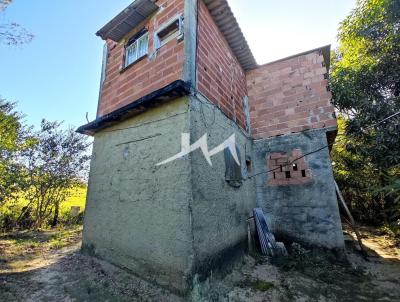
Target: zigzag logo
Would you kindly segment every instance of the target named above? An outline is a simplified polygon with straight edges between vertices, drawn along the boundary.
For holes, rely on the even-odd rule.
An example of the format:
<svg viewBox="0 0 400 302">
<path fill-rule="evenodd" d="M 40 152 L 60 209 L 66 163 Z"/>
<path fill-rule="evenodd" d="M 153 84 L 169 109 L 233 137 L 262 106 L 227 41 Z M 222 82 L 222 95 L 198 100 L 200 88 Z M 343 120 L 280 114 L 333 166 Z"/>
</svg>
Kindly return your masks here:
<svg viewBox="0 0 400 302">
<path fill-rule="evenodd" d="M 190 133 L 182 133 L 181 142 L 181 152 L 155 165 L 158 166 L 163 165 L 169 163 L 173 161 L 181 158 L 198 149 L 200 149 L 210 166 L 212 166 L 211 156 L 215 155 L 220 152 L 222 152 L 225 148 L 229 149 L 236 163 L 240 166 L 240 163 L 237 152 L 236 147 L 235 133 L 231 136 L 221 144 L 215 148 L 209 151 L 208 147 L 207 134 L 205 134 L 198 140 L 194 144 L 190 145 Z"/>
</svg>

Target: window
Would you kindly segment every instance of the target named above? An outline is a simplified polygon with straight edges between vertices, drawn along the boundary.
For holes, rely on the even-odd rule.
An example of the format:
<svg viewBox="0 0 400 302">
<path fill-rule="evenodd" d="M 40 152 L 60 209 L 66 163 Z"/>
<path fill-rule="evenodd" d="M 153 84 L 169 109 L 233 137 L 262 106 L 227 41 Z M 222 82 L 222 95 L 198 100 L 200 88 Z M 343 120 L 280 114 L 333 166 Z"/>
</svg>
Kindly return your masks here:
<svg viewBox="0 0 400 302">
<path fill-rule="evenodd" d="M 128 43 L 125 50 L 125 66 L 123 67 L 126 67 L 148 54 L 148 34 L 149 33 L 141 31 L 139 35 L 132 38 Z"/>
<path fill-rule="evenodd" d="M 183 21 L 182 16 L 181 18 L 180 16 L 173 19 L 160 28 L 157 32 L 155 36 L 155 48 L 157 49 L 161 47 L 173 39 L 182 35 Z"/>
</svg>

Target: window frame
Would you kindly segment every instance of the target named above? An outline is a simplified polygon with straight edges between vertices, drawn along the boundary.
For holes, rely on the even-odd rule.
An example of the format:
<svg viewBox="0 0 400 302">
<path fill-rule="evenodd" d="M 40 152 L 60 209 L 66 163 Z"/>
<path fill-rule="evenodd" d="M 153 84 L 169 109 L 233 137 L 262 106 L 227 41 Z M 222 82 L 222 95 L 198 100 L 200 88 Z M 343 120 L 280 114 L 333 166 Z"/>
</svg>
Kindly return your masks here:
<svg viewBox="0 0 400 302">
<path fill-rule="evenodd" d="M 136 34 L 126 43 L 124 51 L 123 64 L 123 70 L 127 68 L 137 62 L 143 58 L 148 55 L 149 49 L 149 36 L 148 31 L 147 29 L 143 29 Z M 136 57 L 133 61 L 129 62 L 128 59 L 129 59 L 128 52 L 131 48 L 136 48 Z M 141 54 L 139 54 L 139 47 L 140 43 L 145 39 L 146 47 L 145 52 Z"/>
<path fill-rule="evenodd" d="M 179 40 L 183 37 L 184 27 L 184 19 L 182 15 L 178 15 L 165 22 L 154 34 L 154 49 L 157 50 L 175 38 Z M 165 40 L 161 41 L 159 34 L 165 30 L 169 27 L 177 21 L 178 21 L 178 31 L 175 33 L 167 37 Z"/>
</svg>

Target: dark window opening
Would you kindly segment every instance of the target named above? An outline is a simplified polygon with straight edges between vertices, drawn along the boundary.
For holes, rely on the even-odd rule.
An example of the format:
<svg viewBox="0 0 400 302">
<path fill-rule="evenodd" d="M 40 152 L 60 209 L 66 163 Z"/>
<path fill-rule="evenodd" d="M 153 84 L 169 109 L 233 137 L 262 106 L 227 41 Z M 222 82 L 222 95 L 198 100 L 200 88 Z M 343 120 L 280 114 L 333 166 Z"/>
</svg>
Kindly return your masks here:
<svg viewBox="0 0 400 302">
<path fill-rule="evenodd" d="M 285 174 L 286 179 L 287 178 L 291 178 L 291 174 L 290 171 L 286 171 Z"/>
<path fill-rule="evenodd" d="M 283 167 L 284 166 L 280 165 L 280 172 L 283 172 Z"/>
<path fill-rule="evenodd" d="M 157 49 L 161 47 L 171 40 L 180 35 L 182 31 L 182 19 L 183 18 L 179 17 L 164 27 L 164 28 L 157 32 L 156 37 L 156 47 Z"/>
<path fill-rule="evenodd" d="M 251 159 L 246 159 L 246 164 L 247 172 L 250 173 L 252 172 L 252 164 Z"/>
<path fill-rule="evenodd" d="M 277 173 L 273 172 L 273 178 L 276 179 L 276 174 Z"/>
<path fill-rule="evenodd" d="M 305 170 L 301 170 L 302 177 L 306 177 L 306 171 Z"/>
<path fill-rule="evenodd" d="M 298 171 L 298 167 L 296 163 L 294 164 L 293 165 L 293 171 Z"/>
</svg>

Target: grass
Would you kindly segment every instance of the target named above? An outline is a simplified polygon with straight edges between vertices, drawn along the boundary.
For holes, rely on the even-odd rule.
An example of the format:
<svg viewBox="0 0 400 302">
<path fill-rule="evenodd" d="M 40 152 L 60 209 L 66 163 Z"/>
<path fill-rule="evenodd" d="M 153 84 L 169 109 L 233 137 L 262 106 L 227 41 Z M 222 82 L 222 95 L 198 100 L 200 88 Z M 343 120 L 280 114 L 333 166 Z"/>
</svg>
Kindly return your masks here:
<svg viewBox="0 0 400 302">
<path fill-rule="evenodd" d="M 79 242 L 81 238 L 82 226 L 70 226 L 61 228 L 48 230 L 34 231 L 15 231 L 0 235 L 0 274 L 6 272 L 20 272 L 32 269 L 43 262 L 45 264 L 47 257 L 43 258 L 43 255 L 47 255 L 51 251 L 55 251 Z"/>
<path fill-rule="evenodd" d="M 258 280 L 250 283 L 250 287 L 255 290 L 262 291 L 267 291 L 274 287 L 274 284 L 272 283 L 260 280 Z"/>
<path fill-rule="evenodd" d="M 61 204 L 60 215 L 62 217 L 67 217 L 72 207 L 75 206 L 80 207 L 80 212 L 84 212 L 86 202 L 87 186 L 79 186 L 70 190 L 70 195 L 66 201 Z M 23 198 L 21 198 L 14 202 L 10 202 L 3 204 L 0 208 L 0 221 L 6 215 L 12 217 L 13 220 L 17 219 L 21 212 L 24 206 L 25 206 L 29 203 Z"/>
<path fill-rule="evenodd" d="M 77 227 L 78 228 L 65 229 L 58 232 L 51 236 L 49 242 L 48 242 L 50 249 L 60 249 L 68 245 L 75 240 L 77 232 L 80 232 L 81 228 Z"/>
<path fill-rule="evenodd" d="M 79 206 L 80 208 L 80 212 L 83 212 L 85 208 L 86 201 L 87 187 L 85 186 L 83 187 L 78 187 L 74 189 L 71 190 L 71 195 L 61 206 L 61 213 L 64 214 L 69 212 L 72 206 Z"/>
</svg>

